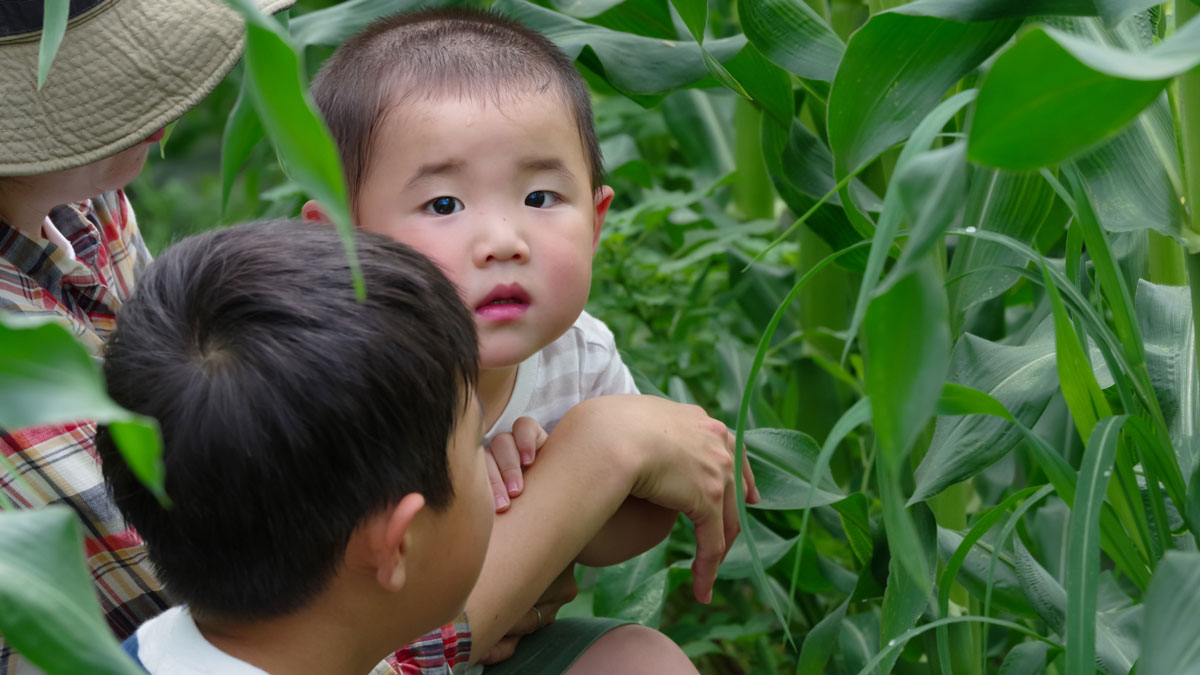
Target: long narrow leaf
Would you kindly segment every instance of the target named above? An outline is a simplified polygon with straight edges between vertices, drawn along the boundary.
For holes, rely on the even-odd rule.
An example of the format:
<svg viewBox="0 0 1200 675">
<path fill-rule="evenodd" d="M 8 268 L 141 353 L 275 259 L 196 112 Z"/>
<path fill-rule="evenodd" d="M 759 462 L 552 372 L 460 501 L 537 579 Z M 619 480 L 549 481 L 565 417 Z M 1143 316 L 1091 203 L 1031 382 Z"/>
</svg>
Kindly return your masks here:
<svg viewBox="0 0 1200 675">
<path fill-rule="evenodd" d="M 1096 647 L 1096 631 L 1097 577 L 1099 573 L 1099 524 L 1100 510 L 1115 458 L 1121 429 L 1127 417 L 1123 415 L 1106 418 L 1098 422 L 1088 443 L 1081 466 L 1079 488 L 1076 492 L 1068 531 L 1069 553 L 1067 588 L 1068 602 L 1066 638 L 1067 642 L 1067 675 L 1091 675 L 1095 669 Z"/>
<path fill-rule="evenodd" d="M 40 91 L 44 85 L 64 37 L 69 18 L 70 0 L 43 0 L 43 21 L 39 47 L 37 81 L 37 87 Z"/>
</svg>

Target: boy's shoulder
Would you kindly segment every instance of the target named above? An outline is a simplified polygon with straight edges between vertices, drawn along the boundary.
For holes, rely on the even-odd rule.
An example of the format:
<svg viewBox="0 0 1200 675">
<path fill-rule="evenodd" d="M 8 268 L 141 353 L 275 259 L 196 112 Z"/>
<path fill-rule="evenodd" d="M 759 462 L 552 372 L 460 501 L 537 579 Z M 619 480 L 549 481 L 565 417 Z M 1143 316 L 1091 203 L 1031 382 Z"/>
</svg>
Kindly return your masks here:
<svg viewBox="0 0 1200 675">
<path fill-rule="evenodd" d="M 178 606 L 170 609 L 143 624 L 135 633 L 122 644 L 122 648 L 149 673 L 153 675 L 267 675 L 265 671 L 226 654 L 207 641 L 200 632 L 186 607 Z"/>
</svg>

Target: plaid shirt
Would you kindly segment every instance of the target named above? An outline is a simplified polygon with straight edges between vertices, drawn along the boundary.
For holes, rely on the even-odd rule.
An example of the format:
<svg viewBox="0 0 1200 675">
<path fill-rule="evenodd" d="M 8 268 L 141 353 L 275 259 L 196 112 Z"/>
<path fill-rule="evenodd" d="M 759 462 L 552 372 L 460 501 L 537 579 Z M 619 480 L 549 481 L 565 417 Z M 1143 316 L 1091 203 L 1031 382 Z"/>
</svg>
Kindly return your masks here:
<svg viewBox="0 0 1200 675">
<path fill-rule="evenodd" d="M 132 209 L 123 192 L 115 190 L 77 205 L 56 207 L 49 218 L 74 250 L 74 258 L 46 238 L 32 239 L 0 221 L 0 311 L 55 318 L 65 324 L 94 357 L 99 358 L 115 321 L 115 316 L 150 257 L 140 235 Z M 95 423 L 81 423 L 17 430 L 0 429 L 0 452 L 19 476 L 0 467 L 0 489 L 17 508 L 35 508 L 54 503 L 70 505 L 80 517 L 85 532 L 85 555 L 106 620 L 117 637 L 123 641 L 144 621 L 162 612 L 170 604 L 153 575 L 140 536 L 125 524 L 105 488 L 94 443 Z M 469 656 L 471 640 L 465 614 L 457 622 L 430 633 L 390 658 L 374 673 L 442 674 Z M 14 675 L 18 660 L 0 640 L 0 675 Z"/>
</svg>

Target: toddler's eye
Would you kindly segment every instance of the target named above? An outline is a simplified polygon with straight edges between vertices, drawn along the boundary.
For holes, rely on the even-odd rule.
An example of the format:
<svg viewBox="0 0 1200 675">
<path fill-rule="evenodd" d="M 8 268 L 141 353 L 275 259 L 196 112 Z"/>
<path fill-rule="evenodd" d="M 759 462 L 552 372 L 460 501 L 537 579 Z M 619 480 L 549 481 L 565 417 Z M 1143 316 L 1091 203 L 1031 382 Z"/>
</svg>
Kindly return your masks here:
<svg viewBox="0 0 1200 675">
<path fill-rule="evenodd" d="M 424 206 L 425 210 L 439 215 L 449 215 L 457 212 L 463 209 L 463 205 L 461 201 L 453 197 L 444 196 L 433 199 Z"/>
<path fill-rule="evenodd" d="M 561 198 L 556 194 L 549 191 L 535 191 L 528 194 L 525 198 L 524 205 L 535 208 L 546 208 L 558 202 Z"/>
</svg>

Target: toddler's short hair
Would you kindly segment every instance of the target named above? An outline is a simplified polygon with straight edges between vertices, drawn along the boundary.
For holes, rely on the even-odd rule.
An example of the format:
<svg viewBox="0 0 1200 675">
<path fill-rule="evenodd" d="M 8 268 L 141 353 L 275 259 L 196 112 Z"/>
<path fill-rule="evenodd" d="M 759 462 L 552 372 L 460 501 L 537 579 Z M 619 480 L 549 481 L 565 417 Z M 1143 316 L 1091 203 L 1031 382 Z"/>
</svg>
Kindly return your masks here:
<svg viewBox="0 0 1200 675">
<path fill-rule="evenodd" d="M 414 99 L 427 100 L 441 97 L 488 98 L 498 102 L 515 93 L 557 92 L 576 123 L 593 190 L 603 183 L 603 170 L 587 85 L 569 58 L 547 38 L 515 21 L 493 13 L 461 8 L 438 8 L 401 14 L 376 21 L 344 43 L 326 62 L 312 83 L 312 94 L 338 145 L 346 175 L 350 198 L 353 203 L 371 165 L 376 136 L 384 119 L 397 103 Z"/>
<path fill-rule="evenodd" d="M 454 287 L 428 259 L 404 245 L 381 236 L 356 232 L 357 255 L 366 281 L 366 300 L 356 301 L 341 240 L 331 226 L 279 221 L 239 226 L 195 236 L 174 245 L 151 266 L 120 313 L 117 327 L 106 349 L 105 373 L 110 397 L 129 410 L 158 419 L 162 430 L 167 492 L 174 504 L 165 510 L 135 478 L 103 428 L 96 438 L 104 473 L 119 509 L 145 539 L 150 558 L 172 598 L 209 617 L 251 620 L 281 616 L 300 609 L 327 586 L 342 563 L 351 535 L 367 518 L 395 504 L 407 493 L 421 493 L 433 509 L 445 508 L 453 498 L 446 448 L 476 380 L 478 358 L 474 323 Z"/>
</svg>

